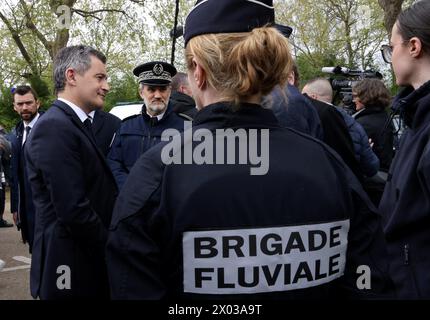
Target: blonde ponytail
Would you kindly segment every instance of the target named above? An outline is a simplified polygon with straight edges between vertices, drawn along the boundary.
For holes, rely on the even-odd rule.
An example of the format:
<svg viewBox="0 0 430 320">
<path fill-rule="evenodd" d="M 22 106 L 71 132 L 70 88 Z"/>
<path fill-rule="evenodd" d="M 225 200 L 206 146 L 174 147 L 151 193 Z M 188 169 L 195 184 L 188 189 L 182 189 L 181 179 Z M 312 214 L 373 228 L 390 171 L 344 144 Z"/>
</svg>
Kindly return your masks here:
<svg viewBox="0 0 430 320">
<path fill-rule="evenodd" d="M 268 95 L 276 85 L 285 85 L 293 64 L 287 39 L 274 28 L 270 27 L 255 28 L 252 32 L 246 33 L 211 34 L 203 35 L 192 38 L 186 47 L 186 57 L 189 70 L 193 68 L 192 59 L 196 58 L 206 71 L 209 84 L 222 94 L 224 100 L 238 102 L 242 101 L 251 96 L 257 94 Z"/>
</svg>

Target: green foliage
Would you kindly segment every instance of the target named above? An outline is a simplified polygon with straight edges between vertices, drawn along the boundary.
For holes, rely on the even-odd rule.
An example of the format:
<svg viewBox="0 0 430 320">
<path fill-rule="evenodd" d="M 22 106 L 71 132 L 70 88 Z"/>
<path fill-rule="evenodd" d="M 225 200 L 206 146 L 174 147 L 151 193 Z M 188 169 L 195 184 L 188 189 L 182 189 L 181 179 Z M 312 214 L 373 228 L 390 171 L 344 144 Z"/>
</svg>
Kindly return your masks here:
<svg viewBox="0 0 430 320">
<path fill-rule="evenodd" d="M 40 75 L 31 75 L 28 80 L 31 86 L 36 92 L 38 95 L 40 99 L 48 99 L 51 95 L 50 91 L 46 82 L 42 79 Z"/>
<path fill-rule="evenodd" d="M 327 56 L 316 54 L 311 57 L 311 61 L 314 61 L 314 63 L 309 63 L 309 57 L 303 54 L 296 56 L 296 62 L 300 75 L 300 80 L 301 88 L 308 81 L 315 78 L 320 77 L 328 78 L 328 75 L 321 72 L 322 67 L 326 66 L 330 66 L 345 65 L 345 60 L 336 56 L 335 54 L 328 54 Z"/>
<path fill-rule="evenodd" d="M 142 1 L 124 0 L 41 0 L 25 1 L 36 29 L 30 29 L 22 3 L 17 0 L 1 0 L 0 10 L 17 32 L 32 62 L 24 58 L 5 23 L 0 19 L 0 78 L 2 86 L 0 100 L 0 122 L 4 122 L 8 126 L 18 119 L 13 110 L 9 94 L 11 85 L 19 83 L 30 83 L 39 94 L 44 108 L 48 108 L 53 99 L 52 62 L 49 46 L 53 48 L 80 43 L 90 45 L 104 52 L 107 56 L 111 90 L 106 99 L 106 111 L 119 102 L 139 100 L 137 81 L 132 74 L 133 67 L 141 63 L 156 59 L 170 61 L 172 49 L 172 40 L 169 36 L 174 24 L 175 0 Z M 322 67 L 339 65 L 363 68 L 375 68 L 381 70 L 390 82 L 393 78 L 391 69 L 383 64 L 378 56 L 381 41 L 387 41 L 387 34 L 383 25 L 384 15 L 376 0 L 328 0 L 320 2 L 312 0 L 291 0 L 287 1 L 275 1 L 277 22 L 289 25 L 295 29 L 291 39 L 292 49 L 296 58 L 303 83 L 317 76 L 323 76 L 320 71 Z M 66 3 L 72 4 L 75 11 L 72 16 L 70 29 L 60 32 L 57 28 L 57 16 L 54 11 L 57 6 Z M 182 37 L 177 39 L 175 65 L 179 71 L 185 71 L 184 50 L 184 42 Z M 195 0 L 180 0 L 178 25 L 184 25 L 186 16 L 196 2 Z M 60 34 L 69 35 L 71 39 L 58 37 Z M 409 5 L 416 0 L 405 0 L 404 4 Z M 40 38 L 46 38 L 45 44 Z"/>
<path fill-rule="evenodd" d="M 278 21 L 291 26 L 294 30 L 291 41 L 294 47 L 296 57 L 301 56 L 303 67 L 308 64 L 317 69 L 327 65 L 326 63 L 331 61 L 335 62 L 340 61 L 344 67 L 367 69 L 373 65 L 379 58 L 379 49 L 381 44 L 386 38 L 387 34 L 383 25 L 383 13 L 377 2 L 373 0 L 329 0 L 321 2 L 310 0 L 292 0 L 287 2 L 281 2 L 277 3 Z M 304 70 L 306 74 L 308 68 Z"/>
<path fill-rule="evenodd" d="M 0 89 L 0 123 L 7 131 L 11 130 L 20 119 L 17 113 L 14 111 L 13 106 L 12 94 L 10 88 L 2 87 Z"/>
<path fill-rule="evenodd" d="M 120 102 L 126 102 L 142 100 L 141 99 L 138 92 L 138 85 L 136 80 L 133 75 L 128 74 L 120 79 L 112 78 L 110 82 L 111 91 L 108 94 L 105 103 L 105 111 L 108 111 L 114 106 Z"/>
</svg>

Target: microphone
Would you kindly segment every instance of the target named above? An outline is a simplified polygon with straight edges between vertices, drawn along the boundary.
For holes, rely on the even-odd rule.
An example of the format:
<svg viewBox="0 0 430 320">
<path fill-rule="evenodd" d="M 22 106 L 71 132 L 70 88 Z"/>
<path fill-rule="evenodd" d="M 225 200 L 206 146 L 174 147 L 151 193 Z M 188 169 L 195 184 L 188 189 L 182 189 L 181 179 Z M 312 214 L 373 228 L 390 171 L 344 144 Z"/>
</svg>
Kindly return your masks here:
<svg viewBox="0 0 430 320">
<path fill-rule="evenodd" d="M 343 67 L 337 66 L 335 67 L 324 67 L 320 70 L 324 73 L 337 74 L 345 74 L 350 72 L 350 69 Z"/>
</svg>

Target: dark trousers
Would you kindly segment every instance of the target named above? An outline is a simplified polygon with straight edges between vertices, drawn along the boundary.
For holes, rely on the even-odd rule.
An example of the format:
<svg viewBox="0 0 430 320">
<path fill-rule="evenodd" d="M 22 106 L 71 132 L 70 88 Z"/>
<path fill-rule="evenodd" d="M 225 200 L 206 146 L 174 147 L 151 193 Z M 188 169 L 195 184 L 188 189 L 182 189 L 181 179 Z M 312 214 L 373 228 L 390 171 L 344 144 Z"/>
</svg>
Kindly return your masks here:
<svg viewBox="0 0 430 320">
<path fill-rule="evenodd" d="M 4 213 L 5 207 L 5 202 L 6 200 L 5 193 L 6 195 L 5 191 L 6 185 L 2 183 L 1 185 L 0 194 L 0 218 L 2 218 Z"/>
</svg>

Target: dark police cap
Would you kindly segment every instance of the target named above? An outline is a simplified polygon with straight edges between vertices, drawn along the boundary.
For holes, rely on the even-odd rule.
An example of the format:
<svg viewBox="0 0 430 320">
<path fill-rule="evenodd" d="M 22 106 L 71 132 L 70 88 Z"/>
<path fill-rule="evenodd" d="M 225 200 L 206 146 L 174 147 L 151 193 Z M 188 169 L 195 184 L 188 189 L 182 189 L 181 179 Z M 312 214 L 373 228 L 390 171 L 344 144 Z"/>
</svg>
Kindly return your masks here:
<svg viewBox="0 0 430 320">
<path fill-rule="evenodd" d="M 191 11 L 187 17 L 185 25 L 184 36 L 186 45 L 190 39 L 196 36 L 204 34 L 219 33 L 248 32 L 255 28 L 262 27 L 268 24 L 273 25 L 275 18 L 273 0 L 199 0 Z"/>
<path fill-rule="evenodd" d="M 293 30 L 291 27 L 285 25 L 275 24 L 274 27 L 282 34 L 287 38 L 289 38 Z"/>
<path fill-rule="evenodd" d="M 147 85 L 158 86 L 166 86 L 170 84 L 172 80 L 172 77 L 176 75 L 177 71 L 175 67 L 168 63 L 160 61 L 154 61 L 145 63 L 138 66 L 133 70 L 133 74 L 138 77 L 139 82 Z"/>
</svg>

